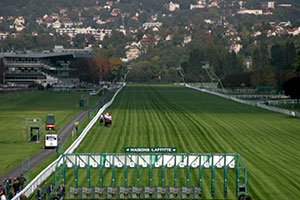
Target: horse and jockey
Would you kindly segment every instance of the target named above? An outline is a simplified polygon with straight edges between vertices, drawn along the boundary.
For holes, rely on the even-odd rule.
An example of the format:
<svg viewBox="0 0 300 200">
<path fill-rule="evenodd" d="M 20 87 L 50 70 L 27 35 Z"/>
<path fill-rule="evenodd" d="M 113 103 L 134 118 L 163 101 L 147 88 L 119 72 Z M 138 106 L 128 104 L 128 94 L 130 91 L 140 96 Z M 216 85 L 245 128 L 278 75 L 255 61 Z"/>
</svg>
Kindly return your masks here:
<svg viewBox="0 0 300 200">
<path fill-rule="evenodd" d="M 107 126 L 112 124 L 112 117 L 107 111 L 104 115 L 100 115 L 100 126 L 104 121 L 104 125 Z"/>
</svg>

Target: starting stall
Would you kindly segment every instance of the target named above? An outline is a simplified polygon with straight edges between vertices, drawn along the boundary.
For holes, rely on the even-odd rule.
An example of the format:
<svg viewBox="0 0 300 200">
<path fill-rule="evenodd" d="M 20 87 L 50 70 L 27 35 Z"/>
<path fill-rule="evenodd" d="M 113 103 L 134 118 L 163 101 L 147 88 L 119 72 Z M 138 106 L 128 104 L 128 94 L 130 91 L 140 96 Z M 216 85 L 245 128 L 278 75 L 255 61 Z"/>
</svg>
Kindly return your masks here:
<svg viewBox="0 0 300 200">
<path fill-rule="evenodd" d="M 66 170 L 73 170 L 75 178 L 73 179 L 72 183 L 68 182 L 69 188 L 69 199 L 80 199 L 103 198 L 107 199 L 114 198 L 203 198 L 203 188 L 205 179 L 205 186 L 210 179 L 210 187 L 211 197 L 215 199 L 216 181 L 220 179 L 220 173 L 223 178 L 223 190 L 224 198 L 228 197 L 229 172 L 231 179 L 231 186 L 233 182 L 232 179 L 235 179 L 236 194 L 240 200 L 247 200 L 251 199 L 248 193 L 248 187 L 249 173 L 242 158 L 239 154 L 229 153 L 225 154 L 219 153 L 176 153 L 176 148 L 151 148 L 144 148 L 141 151 L 137 148 L 126 148 L 124 153 L 105 153 L 83 154 L 76 153 L 70 154 L 63 154 L 57 163 L 55 171 L 55 183 L 56 187 L 67 182 L 66 177 Z M 79 177 L 86 168 L 87 185 L 83 186 L 78 185 Z M 95 169 L 97 169 L 99 179 L 97 185 L 92 185 L 91 180 L 91 174 L 95 177 Z M 104 179 L 106 176 L 111 177 L 110 186 L 104 186 Z M 124 177 L 122 186 L 116 184 L 116 178 Z M 128 178 L 128 171 L 134 169 L 137 177 L 132 177 L 132 173 Z M 161 180 L 157 180 L 157 175 L 153 176 L 154 171 L 159 172 Z M 145 172 L 140 176 L 142 170 L 147 171 L 146 186 L 145 183 Z M 209 178 L 204 177 L 204 170 L 207 175 L 209 169 Z M 132 179 L 135 179 L 135 184 L 132 186 Z M 196 173 L 197 171 L 197 177 L 190 177 Z M 159 185 L 153 183 L 155 178 Z M 216 173 L 218 173 L 218 179 L 216 179 Z M 231 178 L 233 173 L 235 178 Z M 168 178 L 168 184 L 165 182 Z M 107 174 L 104 178 L 103 174 Z M 185 176 L 185 181 L 182 180 Z"/>
</svg>

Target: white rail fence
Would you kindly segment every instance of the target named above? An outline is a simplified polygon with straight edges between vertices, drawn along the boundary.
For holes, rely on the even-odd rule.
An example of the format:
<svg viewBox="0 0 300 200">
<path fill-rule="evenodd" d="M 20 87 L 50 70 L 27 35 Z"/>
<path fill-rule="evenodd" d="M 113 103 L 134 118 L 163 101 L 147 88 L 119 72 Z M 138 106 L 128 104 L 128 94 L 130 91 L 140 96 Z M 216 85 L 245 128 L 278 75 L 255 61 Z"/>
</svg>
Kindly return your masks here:
<svg viewBox="0 0 300 200">
<path fill-rule="evenodd" d="M 16 200 L 20 198 L 23 193 L 25 193 L 28 198 L 36 189 L 38 184 L 39 185 L 44 181 L 55 171 L 55 167 L 60 157 L 54 161 L 49 165 L 32 180 L 24 189 L 15 196 L 12 200 Z M 72 153 L 80 144 L 93 126 L 97 121 L 100 116 L 104 111 L 107 108 L 112 104 L 115 98 L 118 94 L 123 88 L 126 84 L 124 83 L 117 91 L 114 95 L 112 99 L 108 102 L 101 108 L 100 109 L 96 115 L 89 123 L 85 128 L 80 135 L 65 152 L 66 153 Z"/>
<path fill-rule="evenodd" d="M 295 117 L 300 118 L 300 113 L 298 112 L 285 109 L 269 106 L 262 103 L 256 101 L 252 101 L 239 99 L 233 96 L 222 94 L 204 89 L 199 88 L 190 86 L 191 85 L 186 85 L 186 87 L 201 91 L 207 93 L 222 97 L 228 99 L 233 100 L 233 101 L 245 104 L 262 108 L 267 110 L 276 112 L 288 115 Z"/>
<path fill-rule="evenodd" d="M 290 100 L 286 98 L 288 98 L 288 96 L 282 95 L 249 95 L 242 94 L 238 95 L 231 95 L 231 96 L 244 99 L 281 99 Z"/>
</svg>

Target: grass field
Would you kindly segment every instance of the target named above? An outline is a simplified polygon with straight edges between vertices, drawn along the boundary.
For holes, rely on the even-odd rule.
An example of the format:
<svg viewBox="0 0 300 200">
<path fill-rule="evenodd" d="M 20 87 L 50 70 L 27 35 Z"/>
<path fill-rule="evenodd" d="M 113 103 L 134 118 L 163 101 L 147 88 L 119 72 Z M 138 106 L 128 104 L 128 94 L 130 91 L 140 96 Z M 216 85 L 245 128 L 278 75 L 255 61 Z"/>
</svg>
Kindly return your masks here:
<svg viewBox="0 0 300 200">
<path fill-rule="evenodd" d="M 113 117 L 113 125 L 108 128 L 95 125 L 76 152 L 94 153 L 115 152 L 124 152 L 124 147 L 135 147 L 148 146 L 157 147 L 164 146 L 177 147 L 178 152 L 195 153 L 239 153 L 243 158 L 250 172 L 250 194 L 253 199 L 300 199 L 300 173 L 299 169 L 300 163 L 299 155 L 300 125 L 299 120 L 288 116 L 241 104 L 179 86 L 128 85 L 119 95 L 109 110 Z M 223 170 L 216 172 L 216 198 L 223 198 Z M 209 170 L 204 176 L 204 198 L 210 198 L 210 174 Z M 232 173 L 229 178 L 229 198 L 235 199 L 235 177 Z M 116 185 L 124 185 L 123 171 L 116 171 Z M 81 170 L 79 180 L 79 185 L 86 186 L 86 170 Z M 153 185 L 157 185 L 161 182 L 160 171 L 156 170 L 153 175 Z M 67 170 L 67 184 L 74 185 L 73 170 Z M 94 186 L 99 184 L 98 169 L 92 172 L 92 182 Z M 136 171 L 130 169 L 128 177 L 131 177 L 128 184 L 135 185 Z M 166 185 L 173 185 L 173 171 L 167 171 Z M 197 185 L 198 171 L 192 171 L 191 176 L 191 185 Z M 104 172 L 105 176 L 104 181 L 107 186 L 111 184 L 111 177 L 108 170 Z M 185 174 L 184 170 L 178 178 L 178 185 L 185 185 Z M 142 185 L 147 185 L 148 171 L 142 171 Z"/>
<path fill-rule="evenodd" d="M 55 114 L 57 130 L 51 132 L 56 132 L 69 120 L 78 112 L 83 109 L 78 107 L 78 103 L 80 98 L 83 93 L 62 93 L 38 91 L 32 92 L 23 92 L 8 94 L 0 94 L 0 134 L 1 138 L 0 142 L 1 146 L 0 159 L 2 161 L 0 164 L 0 174 L 4 173 L 24 159 L 29 157 L 42 149 L 44 146 L 43 141 L 41 144 L 29 143 L 24 143 L 25 137 L 23 133 L 23 121 L 28 117 L 38 117 L 42 118 L 43 124 L 42 123 L 43 134 L 45 134 L 45 119 L 47 114 L 51 113 Z M 100 97 L 93 96 L 90 100 L 90 106 Z"/>
</svg>

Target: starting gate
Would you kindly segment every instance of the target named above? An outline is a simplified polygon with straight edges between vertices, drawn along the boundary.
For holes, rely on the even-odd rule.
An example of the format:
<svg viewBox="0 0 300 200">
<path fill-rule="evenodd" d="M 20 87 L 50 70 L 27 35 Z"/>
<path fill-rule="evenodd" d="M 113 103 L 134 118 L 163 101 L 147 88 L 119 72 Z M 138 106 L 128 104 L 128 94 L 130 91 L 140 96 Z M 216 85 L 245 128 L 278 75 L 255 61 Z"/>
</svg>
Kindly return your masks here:
<svg viewBox="0 0 300 200">
<path fill-rule="evenodd" d="M 242 158 L 239 154 L 229 153 L 225 154 L 217 153 L 92 153 L 88 154 L 84 153 L 74 153 L 72 154 L 63 154 L 57 163 L 55 173 L 55 184 L 56 188 L 61 184 L 66 184 L 66 169 L 74 169 L 75 173 L 75 181 L 73 189 L 79 188 L 78 183 L 78 169 L 87 169 L 87 186 L 82 188 L 82 190 L 97 190 L 101 191 L 101 189 L 105 190 L 103 186 L 103 169 L 110 168 L 112 173 L 111 185 L 110 190 L 123 190 L 125 188 L 135 187 L 137 191 L 141 187 L 140 180 L 140 170 L 144 168 L 149 169 L 149 184 L 146 188 L 157 188 L 154 190 L 162 190 L 166 189 L 165 184 L 165 170 L 172 167 L 174 170 L 174 188 L 179 188 L 178 185 L 177 174 L 179 169 L 185 169 L 186 183 L 184 187 L 193 191 L 198 190 L 201 198 L 203 182 L 203 169 L 211 169 L 211 194 L 213 198 L 215 195 L 215 170 L 220 170 L 221 168 L 224 172 L 224 197 L 227 198 L 228 176 L 228 170 L 235 170 L 236 176 L 236 195 L 248 195 L 248 181 L 249 175 L 245 164 Z M 124 187 L 116 187 L 115 182 L 115 169 L 120 168 L 124 169 Z M 162 169 L 161 174 L 161 185 L 153 187 L 152 182 L 152 171 L 156 168 Z M 128 186 L 128 169 L 135 168 L 137 171 L 137 178 L 136 176 L 137 186 Z M 99 184 L 96 188 L 91 186 L 90 171 L 95 168 L 99 169 Z M 190 170 L 192 169 L 199 170 L 198 186 L 190 186 Z M 171 190 L 168 188 L 167 192 Z"/>
</svg>

